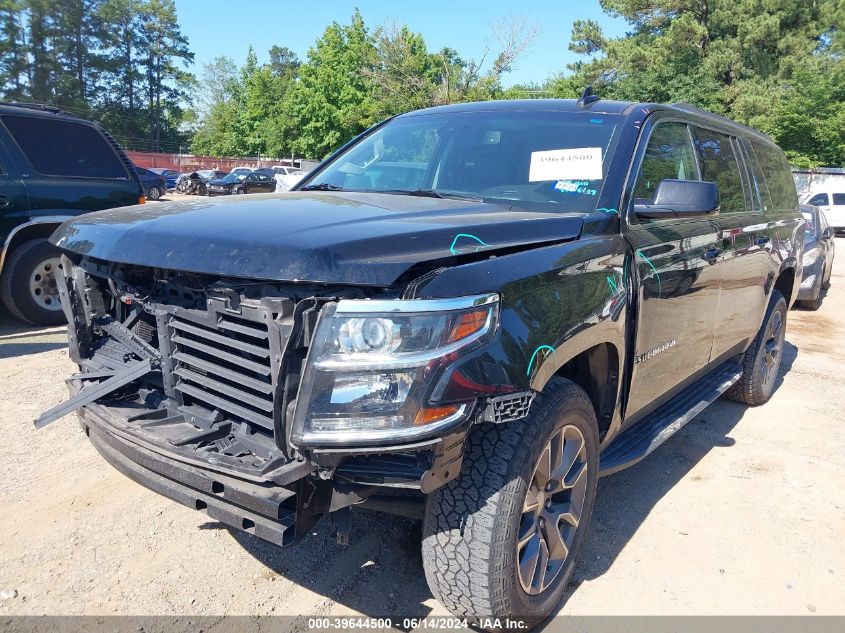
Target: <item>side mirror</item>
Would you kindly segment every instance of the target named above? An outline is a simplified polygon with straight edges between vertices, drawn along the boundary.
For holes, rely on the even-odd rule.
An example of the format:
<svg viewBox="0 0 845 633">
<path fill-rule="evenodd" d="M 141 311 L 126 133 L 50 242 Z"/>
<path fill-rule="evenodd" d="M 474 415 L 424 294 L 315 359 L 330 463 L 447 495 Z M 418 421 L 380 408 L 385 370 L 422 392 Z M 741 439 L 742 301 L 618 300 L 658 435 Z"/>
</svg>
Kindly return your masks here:
<svg viewBox="0 0 845 633">
<path fill-rule="evenodd" d="M 710 182 L 670 179 L 664 179 L 658 185 L 653 201 L 647 202 L 635 200 L 634 212 L 638 217 L 656 219 L 674 217 L 686 217 L 718 214 L 720 207 L 720 199 L 717 184 Z"/>
<path fill-rule="evenodd" d="M 833 238 L 834 236 L 834 230 L 832 227 L 828 227 L 826 228 L 825 228 L 822 234 L 822 239 L 828 240 Z"/>
</svg>

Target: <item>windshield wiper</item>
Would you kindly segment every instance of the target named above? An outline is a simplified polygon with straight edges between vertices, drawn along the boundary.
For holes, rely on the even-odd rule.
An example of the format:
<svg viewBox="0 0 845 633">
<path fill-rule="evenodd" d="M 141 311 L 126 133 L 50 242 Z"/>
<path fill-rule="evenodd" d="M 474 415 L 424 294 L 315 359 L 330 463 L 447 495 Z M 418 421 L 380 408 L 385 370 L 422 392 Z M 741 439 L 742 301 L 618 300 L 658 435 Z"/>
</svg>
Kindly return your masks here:
<svg viewBox="0 0 845 633">
<path fill-rule="evenodd" d="M 328 183 L 318 183 L 320 184 L 308 185 L 304 186 L 298 189 L 298 191 L 342 191 L 344 187 Z"/>
<path fill-rule="evenodd" d="M 391 190 L 369 190 L 375 193 L 380 193 L 402 195 L 448 199 L 464 200 L 476 202 L 484 202 L 483 198 L 478 196 L 458 192 L 442 191 L 427 189 L 405 190 L 399 189 Z"/>
</svg>

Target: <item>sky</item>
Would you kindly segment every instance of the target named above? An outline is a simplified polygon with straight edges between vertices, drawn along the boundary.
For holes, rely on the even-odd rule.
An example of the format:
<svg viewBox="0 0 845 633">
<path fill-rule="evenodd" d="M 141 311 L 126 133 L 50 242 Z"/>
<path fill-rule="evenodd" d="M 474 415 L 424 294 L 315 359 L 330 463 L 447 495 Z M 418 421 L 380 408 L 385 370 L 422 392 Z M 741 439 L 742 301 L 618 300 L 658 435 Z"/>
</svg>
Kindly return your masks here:
<svg viewBox="0 0 845 633">
<path fill-rule="evenodd" d="M 541 31 L 518 61 L 514 70 L 503 78 L 504 85 L 540 83 L 564 70 L 579 57 L 567 49 L 574 19 L 595 19 L 603 26 L 606 35 L 617 36 L 626 32 L 626 23 L 603 13 L 597 0 L 532 0 L 521 3 L 511 0 L 360 0 L 353 2 L 334 0 L 319 0 L 315 2 L 279 0 L 176 0 L 179 23 L 195 54 L 194 72 L 199 75 L 203 63 L 225 54 L 241 64 L 251 43 L 261 63 L 266 60 L 269 48 L 275 44 L 292 49 L 304 60 L 310 47 L 332 21 L 347 23 L 357 5 L 367 26 L 372 28 L 391 20 L 407 24 L 411 30 L 422 34 L 431 52 L 449 46 L 457 50 L 462 57 L 479 59 L 488 43 L 491 50 L 487 67 L 499 49 L 491 27 L 497 19 L 513 16 L 539 26 Z"/>
</svg>

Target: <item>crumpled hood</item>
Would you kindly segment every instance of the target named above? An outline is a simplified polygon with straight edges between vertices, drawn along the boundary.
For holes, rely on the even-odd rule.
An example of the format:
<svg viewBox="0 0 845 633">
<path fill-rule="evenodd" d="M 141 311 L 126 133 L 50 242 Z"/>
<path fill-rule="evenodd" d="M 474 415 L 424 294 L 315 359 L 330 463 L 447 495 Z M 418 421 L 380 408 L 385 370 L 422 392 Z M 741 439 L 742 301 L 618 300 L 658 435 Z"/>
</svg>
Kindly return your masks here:
<svg viewBox="0 0 845 633">
<path fill-rule="evenodd" d="M 300 281 L 388 286 L 416 263 L 444 260 L 444 264 L 456 255 L 554 242 L 577 238 L 583 225 L 580 216 L 511 210 L 506 206 L 478 202 L 384 194 L 341 192 L 296 192 L 140 205 L 92 213 L 69 220 L 57 229 L 50 240 L 62 249 L 108 261 L 174 270 L 277 281 Z"/>
</svg>

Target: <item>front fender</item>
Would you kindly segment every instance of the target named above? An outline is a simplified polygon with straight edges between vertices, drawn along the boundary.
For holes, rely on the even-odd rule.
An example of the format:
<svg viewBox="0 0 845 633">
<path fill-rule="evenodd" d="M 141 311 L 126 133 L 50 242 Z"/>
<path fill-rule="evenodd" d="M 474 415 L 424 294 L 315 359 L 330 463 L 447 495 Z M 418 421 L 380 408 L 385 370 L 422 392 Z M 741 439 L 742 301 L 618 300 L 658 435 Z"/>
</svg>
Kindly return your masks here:
<svg viewBox="0 0 845 633">
<path fill-rule="evenodd" d="M 627 273 L 630 258 L 626 242 L 620 236 L 603 236 L 569 242 L 489 259 L 449 269 L 440 273 L 420 291 L 420 298 L 440 298 L 496 292 L 501 295 L 500 320 L 496 335 L 488 344 L 456 362 L 433 395 L 435 401 L 456 400 L 466 396 L 471 386 L 477 394 L 493 395 L 529 389 L 540 391 L 562 366 L 580 353 L 597 345 L 607 343 L 615 347 L 619 360 L 624 357 L 628 296 Z"/>
<path fill-rule="evenodd" d="M 12 252 L 15 248 L 24 242 L 33 239 L 49 237 L 58 226 L 63 222 L 73 216 L 69 215 L 63 215 L 57 212 L 55 215 L 51 215 L 32 217 L 29 221 L 16 226 L 5 239 L 0 248 L 0 274 L 2 272 L 7 255 Z"/>
</svg>

